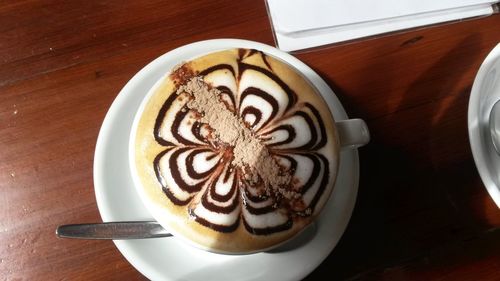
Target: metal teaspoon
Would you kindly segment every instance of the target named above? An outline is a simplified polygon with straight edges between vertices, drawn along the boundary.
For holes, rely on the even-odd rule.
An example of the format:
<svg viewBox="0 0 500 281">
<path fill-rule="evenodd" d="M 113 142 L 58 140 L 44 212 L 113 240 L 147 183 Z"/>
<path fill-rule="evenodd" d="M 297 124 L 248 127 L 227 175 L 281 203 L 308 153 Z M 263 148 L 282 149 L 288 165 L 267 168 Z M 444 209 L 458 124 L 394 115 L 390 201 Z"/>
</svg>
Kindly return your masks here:
<svg viewBox="0 0 500 281">
<path fill-rule="evenodd" d="M 495 102 L 490 113 L 489 123 L 489 127 L 492 141 L 494 147 L 498 154 L 500 154 L 500 100 L 496 102 Z"/>
<path fill-rule="evenodd" d="M 111 239 L 115 240 L 136 239 L 167 237 L 173 236 L 165 230 L 160 224 L 154 221 L 132 221 L 128 222 L 113 222 L 84 224 L 73 224 L 57 226 L 56 235 L 61 238 L 93 239 Z"/>
</svg>

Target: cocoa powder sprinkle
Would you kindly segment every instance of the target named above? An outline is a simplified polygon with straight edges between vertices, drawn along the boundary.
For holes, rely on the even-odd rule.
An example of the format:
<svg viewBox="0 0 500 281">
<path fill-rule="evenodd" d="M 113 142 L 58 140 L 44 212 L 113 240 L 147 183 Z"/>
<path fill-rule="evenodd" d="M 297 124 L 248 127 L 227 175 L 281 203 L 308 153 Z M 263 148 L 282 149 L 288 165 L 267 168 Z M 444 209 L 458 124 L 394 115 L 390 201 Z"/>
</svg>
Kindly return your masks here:
<svg viewBox="0 0 500 281">
<path fill-rule="evenodd" d="M 292 179 L 291 175 L 282 169 L 274 157 L 270 154 L 268 149 L 235 113 L 228 109 L 220 97 L 221 91 L 216 88 L 210 86 L 203 81 L 202 77 L 197 76 L 190 79 L 178 88 L 177 94 L 188 93 L 191 97 L 190 101 L 187 103 L 187 107 L 198 112 L 201 116 L 200 121 L 207 124 L 213 129 L 215 137 L 233 148 L 233 164 L 242 168 L 241 170 L 247 172 L 245 178 L 256 184 L 259 175 L 266 187 L 266 193 L 270 194 L 271 192 L 280 194 L 284 197 L 290 199 L 298 197 L 298 193 L 284 187 L 289 186 Z"/>
</svg>

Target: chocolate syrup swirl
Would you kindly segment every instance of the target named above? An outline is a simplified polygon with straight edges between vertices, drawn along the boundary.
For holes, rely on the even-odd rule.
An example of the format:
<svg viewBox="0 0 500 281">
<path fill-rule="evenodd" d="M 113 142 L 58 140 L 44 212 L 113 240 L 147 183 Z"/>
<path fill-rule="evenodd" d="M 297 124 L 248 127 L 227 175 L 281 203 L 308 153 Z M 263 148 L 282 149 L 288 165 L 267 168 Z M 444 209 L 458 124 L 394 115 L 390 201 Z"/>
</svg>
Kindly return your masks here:
<svg viewBox="0 0 500 281">
<path fill-rule="evenodd" d="M 164 139 L 161 135 L 160 129 L 166 114 L 172 105 L 173 101 L 176 100 L 177 96 L 175 93 L 172 93 L 165 102 L 162 106 L 159 112 L 155 122 L 154 129 L 154 137 L 157 142 L 161 145 L 166 146 L 170 146 L 174 144 Z"/>
<path fill-rule="evenodd" d="M 270 121 L 272 121 L 277 114 L 279 109 L 279 105 L 277 101 L 272 96 L 265 92 L 260 89 L 253 87 L 249 87 L 244 90 L 241 95 L 239 107 L 242 108 L 242 104 L 246 97 L 249 96 L 255 96 L 261 98 L 266 102 L 271 105 L 272 109 L 272 111 L 268 119 L 264 121 L 264 122 L 261 127 L 265 127 Z M 242 115 L 244 115 L 246 109 L 247 108 L 243 109 Z M 259 115 L 259 121 L 262 116 L 262 112 Z M 254 108 L 256 107 L 251 107 Z"/>
<path fill-rule="evenodd" d="M 180 170 L 181 170 L 179 163 L 179 156 L 183 153 L 190 151 L 190 147 L 184 147 L 174 151 L 168 160 L 169 160 L 169 164 L 171 175 L 177 185 L 183 190 L 189 193 L 194 193 L 200 191 L 204 183 L 203 180 L 196 184 L 187 184 L 186 181 L 182 178 Z M 188 163 L 186 160 L 185 167 L 189 173 Z"/>
<path fill-rule="evenodd" d="M 238 79 L 239 78 L 240 80 L 242 75 L 245 71 L 251 70 L 259 72 L 263 74 L 272 80 L 279 85 L 281 89 L 285 92 L 288 98 L 288 102 L 286 108 L 286 110 L 288 110 L 297 103 L 297 96 L 295 92 L 284 82 L 275 74 L 269 70 L 266 69 L 261 67 L 250 64 L 245 64 L 247 63 L 240 62 L 239 65 L 239 70 L 240 70 Z"/>
<path fill-rule="evenodd" d="M 173 92 L 160 108 L 154 125 L 153 134 L 157 143 L 166 148 L 156 156 L 153 163 L 156 177 L 168 199 L 175 205 L 185 206 L 189 216 L 202 225 L 220 232 L 234 232 L 242 224 L 247 231 L 254 235 L 268 235 L 291 229 L 296 218 L 311 215 L 322 197 L 331 179 L 330 164 L 328 159 L 318 151 L 328 143 L 325 125 L 319 111 L 311 103 L 299 103 L 297 94 L 281 79 L 273 72 L 272 65 L 265 54 L 259 51 L 240 49 L 236 70 L 230 64 L 220 64 L 212 66 L 199 72 L 202 77 L 221 75 L 225 77 L 222 81 L 233 80 L 238 90 L 234 93 L 228 85 L 209 84 L 220 91 L 219 98 L 226 106 L 242 119 L 269 150 L 272 156 L 285 167 L 294 179 L 287 188 L 295 190 L 300 194 L 310 198 L 308 202 L 301 202 L 303 209 L 286 208 L 297 200 L 262 192 L 264 183 L 260 181 L 250 184 L 244 176 L 245 172 L 242 167 L 231 166 L 232 148 L 219 144 L 215 145 L 203 131 L 207 125 L 197 120 L 190 120 L 194 114 L 186 105 L 188 98 Z M 244 89 L 240 88 L 246 72 L 257 72 L 278 87 L 279 91 L 269 92 L 250 82 Z M 255 66 L 244 61 L 251 56 L 261 56 L 265 67 Z M 262 216 L 270 216 L 277 219 L 256 223 Z M 299 121 L 304 125 L 298 126 Z"/>
<path fill-rule="evenodd" d="M 291 228 L 293 224 L 293 219 L 291 218 L 284 223 L 267 227 L 263 227 L 259 228 L 260 227 L 254 227 L 251 225 L 243 217 L 243 223 L 248 232 L 249 232 L 256 235 L 268 235 L 279 232 L 285 231 Z"/>
<path fill-rule="evenodd" d="M 238 228 L 240 220 L 240 219 L 239 215 L 233 224 L 225 225 L 213 223 L 206 219 L 195 214 L 193 210 L 189 209 L 188 211 L 190 216 L 191 217 L 197 222 L 207 227 L 219 232 L 226 233 L 232 232 L 236 230 Z"/>
<path fill-rule="evenodd" d="M 262 117 L 262 112 L 258 109 L 257 108 L 252 106 L 247 106 L 249 107 L 245 107 L 245 108 L 242 112 L 241 116 L 243 120 L 246 120 L 246 116 L 248 115 L 252 115 L 256 118 L 255 119 L 252 123 L 253 124 L 249 124 L 250 127 L 253 127 L 261 121 Z"/>
</svg>

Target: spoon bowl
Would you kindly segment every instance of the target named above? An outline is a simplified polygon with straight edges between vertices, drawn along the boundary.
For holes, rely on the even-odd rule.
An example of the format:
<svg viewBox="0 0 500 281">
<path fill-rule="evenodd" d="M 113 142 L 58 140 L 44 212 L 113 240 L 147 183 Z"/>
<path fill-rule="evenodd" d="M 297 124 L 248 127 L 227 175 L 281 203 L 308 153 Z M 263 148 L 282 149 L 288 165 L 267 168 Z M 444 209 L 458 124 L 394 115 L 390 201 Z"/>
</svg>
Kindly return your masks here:
<svg viewBox="0 0 500 281">
<path fill-rule="evenodd" d="M 494 147 L 498 155 L 499 154 L 500 156 L 500 100 L 498 100 L 494 104 L 490 113 L 489 122 L 489 126 L 491 138 Z"/>
</svg>

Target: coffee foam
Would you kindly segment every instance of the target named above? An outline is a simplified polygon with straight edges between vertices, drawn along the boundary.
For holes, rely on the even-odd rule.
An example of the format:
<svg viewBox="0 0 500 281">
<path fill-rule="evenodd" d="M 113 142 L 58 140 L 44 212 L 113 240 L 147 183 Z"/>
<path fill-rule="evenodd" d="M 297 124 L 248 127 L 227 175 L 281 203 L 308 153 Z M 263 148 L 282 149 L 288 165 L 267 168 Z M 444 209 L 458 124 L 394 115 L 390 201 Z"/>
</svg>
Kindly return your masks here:
<svg viewBox="0 0 500 281">
<path fill-rule="evenodd" d="M 136 135 L 135 165 L 147 198 L 163 210 L 163 216 L 156 218 L 175 234 L 186 237 L 202 248 L 220 252 L 252 252 L 268 248 L 297 234 L 317 216 L 330 194 L 333 187 L 338 165 L 338 143 L 331 113 L 310 83 L 288 65 L 274 58 L 252 50 L 227 50 L 198 58 L 183 65 L 188 73 L 201 76 L 205 83 L 219 90 L 220 100 L 246 123 L 260 140 L 272 153 L 274 158 L 284 169 L 292 173 L 293 179 L 287 188 L 301 190 L 300 204 L 289 206 L 270 196 L 262 196 L 262 187 L 254 186 L 242 178 L 243 170 L 231 164 L 231 156 L 226 146 L 212 142 L 211 130 L 207 124 L 200 124 L 198 113 L 186 107 L 190 97 L 184 93 L 177 94 L 178 87 L 192 77 L 169 76 L 160 85 L 147 103 L 138 124 Z"/>
</svg>

